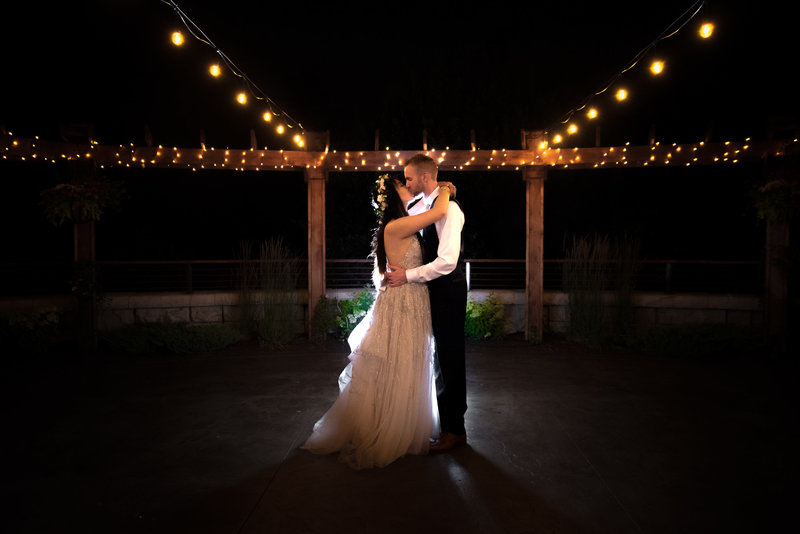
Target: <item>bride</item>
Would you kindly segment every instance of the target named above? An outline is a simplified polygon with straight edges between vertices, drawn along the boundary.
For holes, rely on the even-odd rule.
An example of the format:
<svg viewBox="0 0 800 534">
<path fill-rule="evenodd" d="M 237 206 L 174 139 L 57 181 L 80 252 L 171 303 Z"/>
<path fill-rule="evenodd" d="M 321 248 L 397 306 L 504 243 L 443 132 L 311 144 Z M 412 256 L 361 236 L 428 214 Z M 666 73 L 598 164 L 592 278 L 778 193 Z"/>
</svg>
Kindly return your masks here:
<svg viewBox="0 0 800 534">
<path fill-rule="evenodd" d="M 348 340 L 351 348 L 350 362 L 339 377 L 340 394 L 332 406 L 314 426 L 313 432 L 302 448 L 317 454 L 339 453 L 339 460 L 356 469 L 385 466 L 406 454 L 427 454 L 430 437 L 439 437 L 439 424 L 433 373 L 433 340 L 428 289 L 424 283 L 411 283 L 396 287 L 381 286 L 374 304 L 362 321 L 353 331 Z M 442 186 L 438 200 L 430 210 L 410 217 L 404 207 L 414 197 L 399 180 L 379 178 L 379 199 L 385 187 L 385 200 L 380 207 L 383 211 L 373 244 L 376 268 L 381 277 L 386 273 L 387 262 L 407 269 L 424 264 L 418 232 L 445 216 L 451 191 L 447 185 Z"/>
</svg>

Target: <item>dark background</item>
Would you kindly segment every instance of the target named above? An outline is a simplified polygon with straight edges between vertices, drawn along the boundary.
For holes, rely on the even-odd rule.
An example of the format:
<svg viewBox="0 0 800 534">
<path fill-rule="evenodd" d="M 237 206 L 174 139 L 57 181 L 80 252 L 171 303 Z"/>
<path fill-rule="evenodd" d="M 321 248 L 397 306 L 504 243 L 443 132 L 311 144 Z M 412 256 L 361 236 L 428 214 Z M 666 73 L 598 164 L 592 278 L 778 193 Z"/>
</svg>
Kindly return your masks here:
<svg viewBox="0 0 800 534">
<path fill-rule="evenodd" d="M 332 150 L 372 149 L 377 129 L 382 147 L 421 150 L 423 128 L 428 131 L 428 147 L 469 148 L 471 128 L 481 149 L 520 147 L 520 129 L 555 129 L 561 116 L 598 89 L 687 9 L 692 3 L 560 2 L 549 5 L 494 2 L 468 7 L 461 3 L 271 3 L 234 0 L 223 3 L 182 1 L 178 4 L 265 93 L 310 131 L 330 131 Z M 289 144 L 260 121 L 257 106 L 240 107 L 231 97 L 241 87 L 230 73 L 215 81 L 205 71 L 215 52 L 190 36 L 180 50 L 169 43 L 169 32 L 182 27 L 170 6 L 157 0 L 92 1 L 68 3 L 26 3 L 2 20 L 5 62 L 0 109 L 0 124 L 16 135 L 59 139 L 66 124 L 89 124 L 100 144 L 146 144 L 146 130 L 157 145 L 198 147 L 202 130 L 208 146 L 248 148 L 252 128 L 261 147 L 288 148 Z M 796 84 L 789 83 L 797 52 L 783 2 L 708 2 L 696 18 L 650 53 L 667 61 L 667 71 L 656 80 L 646 72 L 647 60 L 621 77 L 632 96 L 624 105 L 611 103 L 610 91 L 595 98 L 603 116 L 599 124 L 602 144 L 647 143 L 652 130 L 662 143 L 795 136 L 797 113 Z M 565 235 L 607 233 L 638 237 L 648 258 L 713 259 L 752 259 L 761 254 L 762 233 L 748 197 L 753 185 L 763 180 L 762 164 L 668 169 L 551 170 L 545 189 L 545 256 L 562 257 Z M 98 259 L 207 259 L 235 257 L 240 241 L 279 236 L 300 256 L 306 253 L 306 196 L 302 173 L 107 169 L 104 174 L 126 181 L 129 196 L 122 211 L 98 224 Z M 467 215 L 467 256 L 520 259 L 524 253 L 524 187 L 517 173 L 442 173 L 457 184 Z M 0 172 L 6 205 L 0 218 L 10 259 L 60 259 L 72 256 L 69 229 L 48 227 L 38 207 L 38 191 L 63 180 L 57 165 L 1 161 Z M 328 185 L 328 257 L 367 257 L 373 220 L 368 194 L 376 173 L 332 173 Z M 694 30 L 706 18 L 718 26 L 713 39 L 700 42 Z M 596 130 L 585 127 L 571 144 L 594 145 Z"/>
</svg>

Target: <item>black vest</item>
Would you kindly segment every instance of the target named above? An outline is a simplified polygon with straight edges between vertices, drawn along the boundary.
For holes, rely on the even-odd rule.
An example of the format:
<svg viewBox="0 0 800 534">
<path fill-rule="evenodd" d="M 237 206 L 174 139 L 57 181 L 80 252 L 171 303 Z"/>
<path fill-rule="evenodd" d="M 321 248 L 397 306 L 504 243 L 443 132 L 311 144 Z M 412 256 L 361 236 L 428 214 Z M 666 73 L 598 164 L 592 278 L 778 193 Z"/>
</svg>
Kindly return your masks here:
<svg viewBox="0 0 800 534">
<path fill-rule="evenodd" d="M 439 239 L 434 223 L 423 229 L 421 242 L 424 262 L 429 263 L 435 260 L 438 256 Z M 465 278 L 463 260 L 464 241 L 462 230 L 461 237 L 461 243 L 458 260 L 455 269 L 450 273 L 428 282 L 429 285 L 437 285 L 444 284 L 448 282 L 459 281 Z M 451 198 L 449 202 L 454 202 L 463 210 L 460 203 L 456 200 Z M 436 202 L 438 195 L 432 204 Z"/>
</svg>

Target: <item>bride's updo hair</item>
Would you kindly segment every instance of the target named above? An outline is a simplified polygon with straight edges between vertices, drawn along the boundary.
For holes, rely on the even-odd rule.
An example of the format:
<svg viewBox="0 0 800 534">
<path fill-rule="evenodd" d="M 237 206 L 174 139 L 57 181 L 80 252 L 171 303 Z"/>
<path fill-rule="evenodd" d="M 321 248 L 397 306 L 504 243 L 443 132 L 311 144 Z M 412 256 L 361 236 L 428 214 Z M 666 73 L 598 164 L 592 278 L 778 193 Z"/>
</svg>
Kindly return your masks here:
<svg viewBox="0 0 800 534">
<path fill-rule="evenodd" d="M 393 220 L 407 215 L 405 204 L 401 199 L 397 191 L 397 186 L 403 186 L 402 182 L 396 178 L 390 178 L 386 180 L 385 194 L 386 192 L 385 207 L 379 225 L 375 232 L 373 240 L 373 250 L 372 255 L 375 259 L 376 264 L 381 275 L 385 274 L 386 270 L 386 256 L 384 242 L 384 231 L 386 224 Z"/>
</svg>

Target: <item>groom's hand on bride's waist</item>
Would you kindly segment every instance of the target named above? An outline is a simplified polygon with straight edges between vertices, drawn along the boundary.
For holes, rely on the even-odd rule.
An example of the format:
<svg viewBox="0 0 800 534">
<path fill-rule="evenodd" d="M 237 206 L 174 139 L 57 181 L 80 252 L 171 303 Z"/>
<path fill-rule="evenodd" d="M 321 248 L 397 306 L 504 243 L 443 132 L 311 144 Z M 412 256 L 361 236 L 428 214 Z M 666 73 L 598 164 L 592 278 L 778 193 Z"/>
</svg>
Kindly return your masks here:
<svg viewBox="0 0 800 534">
<path fill-rule="evenodd" d="M 389 270 L 387 271 L 386 276 L 388 278 L 390 287 L 395 287 L 400 286 L 407 283 L 406 273 L 405 269 L 399 267 L 393 266 L 389 264 L 388 266 Z"/>
</svg>

